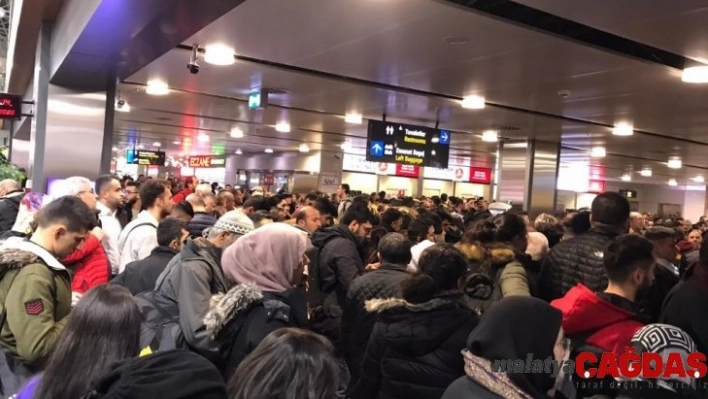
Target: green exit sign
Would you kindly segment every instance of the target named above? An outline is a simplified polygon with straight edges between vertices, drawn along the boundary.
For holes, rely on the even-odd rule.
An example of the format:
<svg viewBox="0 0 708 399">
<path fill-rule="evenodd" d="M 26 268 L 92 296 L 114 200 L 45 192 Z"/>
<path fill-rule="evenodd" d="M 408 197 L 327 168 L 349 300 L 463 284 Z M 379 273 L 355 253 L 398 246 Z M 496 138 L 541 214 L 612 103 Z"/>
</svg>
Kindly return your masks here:
<svg viewBox="0 0 708 399">
<path fill-rule="evenodd" d="M 248 104 L 250 109 L 263 109 L 267 107 L 268 99 L 268 89 L 261 89 L 261 90 L 253 92 L 249 95 Z"/>
</svg>

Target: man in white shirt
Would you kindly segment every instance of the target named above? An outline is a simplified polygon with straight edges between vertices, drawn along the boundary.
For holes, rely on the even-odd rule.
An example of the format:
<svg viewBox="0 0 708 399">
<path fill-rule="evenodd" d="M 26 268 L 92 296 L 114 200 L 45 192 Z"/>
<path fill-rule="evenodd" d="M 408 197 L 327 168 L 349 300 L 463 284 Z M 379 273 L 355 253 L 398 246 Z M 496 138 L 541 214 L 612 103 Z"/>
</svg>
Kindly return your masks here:
<svg viewBox="0 0 708 399">
<path fill-rule="evenodd" d="M 157 181 L 150 180 L 144 183 L 140 190 L 140 196 L 144 209 L 135 220 L 126 225 L 120 235 L 118 243 L 120 258 L 119 273 L 123 271 L 128 263 L 146 258 L 157 245 L 157 227 L 160 221 L 172 212 L 172 195 L 169 189 L 163 184 Z"/>
<path fill-rule="evenodd" d="M 120 223 L 116 215 L 118 208 L 122 205 L 123 193 L 120 182 L 117 178 L 109 175 L 105 175 L 100 177 L 96 180 L 95 187 L 98 198 L 97 208 L 99 212 L 99 218 L 106 237 L 104 239 L 102 243 L 110 264 L 112 276 L 119 274 L 120 258 L 120 254 L 118 248 L 118 243 L 122 228 Z"/>
</svg>

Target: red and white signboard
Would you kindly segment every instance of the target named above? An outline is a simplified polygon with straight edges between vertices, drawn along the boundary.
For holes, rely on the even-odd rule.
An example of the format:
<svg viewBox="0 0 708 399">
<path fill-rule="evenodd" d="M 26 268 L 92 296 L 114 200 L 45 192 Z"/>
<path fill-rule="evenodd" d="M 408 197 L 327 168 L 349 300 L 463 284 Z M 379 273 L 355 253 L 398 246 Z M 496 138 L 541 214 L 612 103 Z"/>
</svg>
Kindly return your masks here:
<svg viewBox="0 0 708 399">
<path fill-rule="evenodd" d="M 491 184 L 491 173 L 492 173 L 491 169 L 487 168 L 471 167 L 469 174 L 469 182 L 479 184 Z"/>
<path fill-rule="evenodd" d="M 419 177 L 420 170 L 419 166 L 411 165 L 406 165 L 396 164 L 395 171 L 395 175 L 400 177 L 415 178 Z"/>
<path fill-rule="evenodd" d="M 427 167 L 424 168 L 424 178 L 435 179 L 453 181 L 458 181 L 465 182 L 469 180 L 469 167 L 463 166 L 450 166 L 449 168 L 443 169 Z"/>
<path fill-rule="evenodd" d="M 263 175 L 263 184 L 266 185 L 270 185 L 274 184 L 274 175 L 270 173 Z"/>
<path fill-rule="evenodd" d="M 588 192 L 590 193 L 594 193 L 599 194 L 605 192 L 605 182 L 603 181 L 591 180 L 589 182 L 588 188 Z"/>
</svg>

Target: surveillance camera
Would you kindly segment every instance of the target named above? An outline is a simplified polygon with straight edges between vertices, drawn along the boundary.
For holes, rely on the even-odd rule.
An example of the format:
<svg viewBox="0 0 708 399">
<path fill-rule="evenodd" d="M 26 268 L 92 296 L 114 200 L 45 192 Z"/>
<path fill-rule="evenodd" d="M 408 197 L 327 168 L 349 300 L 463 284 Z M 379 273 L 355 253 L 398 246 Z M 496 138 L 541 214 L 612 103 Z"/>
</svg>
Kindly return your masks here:
<svg viewBox="0 0 708 399">
<path fill-rule="evenodd" d="M 200 67 L 198 64 L 198 54 L 199 48 L 198 44 L 195 43 L 192 47 L 191 53 L 189 61 L 187 65 L 187 68 L 191 74 L 198 74 L 200 69 Z"/>
<path fill-rule="evenodd" d="M 119 99 L 117 102 L 117 108 L 121 108 L 125 105 L 125 101 L 123 99 Z"/>
<path fill-rule="evenodd" d="M 187 68 L 191 74 L 198 74 L 200 70 L 200 66 L 195 62 L 191 62 L 187 64 Z"/>
</svg>

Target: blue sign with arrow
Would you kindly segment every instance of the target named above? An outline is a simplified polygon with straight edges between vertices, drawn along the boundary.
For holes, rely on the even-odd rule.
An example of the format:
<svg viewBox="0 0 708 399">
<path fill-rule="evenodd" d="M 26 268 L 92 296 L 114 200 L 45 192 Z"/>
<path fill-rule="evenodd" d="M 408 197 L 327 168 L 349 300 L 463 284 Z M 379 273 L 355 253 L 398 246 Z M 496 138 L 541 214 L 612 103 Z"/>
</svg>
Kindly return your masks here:
<svg viewBox="0 0 708 399">
<path fill-rule="evenodd" d="M 449 131 L 445 130 L 441 130 L 440 133 L 440 139 L 439 141 L 441 145 L 449 145 L 450 135 Z"/>
<path fill-rule="evenodd" d="M 371 156 L 379 157 L 383 156 L 384 150 L 384 143 L 381 141 L 371 141 L 370 146 L 370 152 Z"/>
</svg>

